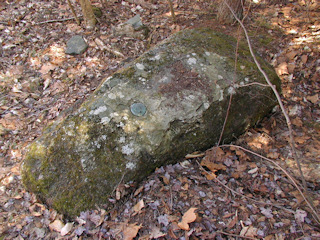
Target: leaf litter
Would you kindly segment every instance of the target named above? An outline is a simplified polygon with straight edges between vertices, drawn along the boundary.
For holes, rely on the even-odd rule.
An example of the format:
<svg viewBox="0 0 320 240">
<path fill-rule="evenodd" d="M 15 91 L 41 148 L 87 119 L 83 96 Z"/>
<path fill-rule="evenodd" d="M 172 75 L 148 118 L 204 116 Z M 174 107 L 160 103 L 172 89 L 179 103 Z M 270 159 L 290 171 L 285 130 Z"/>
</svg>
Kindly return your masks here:
<svg viewBox="0 0 320 240">
<path fill-rule="evenodd" d="M 74 219 L 66 219 L 55 211 L 42 204 L 33 194 L 25 191 L 21 183 L 19 169 L 27 144 L 40 135 L 43 127 L 65 113 L 67 108 L 82 101 L 97 87 L 101 80 L 160 41 L 177 31 L 194 26 L 208 26 L 233 35 L 236 26 L 222 26 L 209 15 L 216 12 L 216 1 L 173 1 L 178 21 L 174 24 L 170 18 L 167 1 L 152 2 L 148 1 L 108 1 L 104 16 L 100 21 L 100 34 L 87 32 L 72 21 L 40 24 L 50 19 L 63 19 L 72 16 L 67 4 L 53 1 L 22 1 L 0 2 L 0 40 L 2 44 L 0 64 L 0 177 L 1 185 L 0 238 L 5 239 L 191 239 L 234 239 L 241 237 L 260 239 L 295 239 L 303 237 L 320 238 L 320 231 L 301 195 L 283 172 L 273 165 L 235 147 L 212 148 L 204 152 L 191 153 L 180 163 L 159 168 L 140 185 L 119 184 L 106 209 L 99 208 L 84 212 Z M 282 80 L 283 99 L 293 121 L 296 142 L 303 159 L 303 168 L 315 207 L 319 210 L 320 194 L 318 165 L 320 153 L 319 96 L 320 91 L 319 30 L 319 7 L 317 1 L 290 1 L 286 4 L 269 5 L 263 2 L 251 5 L 250 19 L 245 22 L 253 34 L 253 43 L 257 43 L 258 52 L 273 64 Z M 238 144 L 268 157 L 287 167 L 293 177 L 299 176 L 287 144 L 288 134 L 279 110 L 275 109 L 272 116 L 237 140 Z M 138 13 L 142 15 L 143 22 L 151 28 L 151 37 L 147 40 L 113 36 L 110 29 Z M 67 39 L 74 34 L 84 34 L 90 46 L 81 57 L 65 56 L 64 49 Z M 113 47 L 119 54 L 115 55 L 104 49 Z M 91 1 L 100 8 L 100 1 Z M 80 9 L 78 5 L 75 10 L 80 14 Z M 272 40 L 266 43 L 268 36 Z"/>
</svg>

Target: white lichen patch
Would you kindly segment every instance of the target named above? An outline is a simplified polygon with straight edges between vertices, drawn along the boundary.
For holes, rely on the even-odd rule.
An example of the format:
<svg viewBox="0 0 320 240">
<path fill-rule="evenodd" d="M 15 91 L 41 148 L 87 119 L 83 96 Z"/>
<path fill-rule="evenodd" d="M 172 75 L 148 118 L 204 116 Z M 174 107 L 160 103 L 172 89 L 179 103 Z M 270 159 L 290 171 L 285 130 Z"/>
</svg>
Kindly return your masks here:
<svg viewBox="0 0 320 240">
<path fill-rule="evenodd" d="M 206 102 L 206 103 L 203 104 L 204 109 L 208 109 L 210 105 L 210 104 Z"/>
<path fill-rule="evenodd" d="M 102 119 L 101 117 L 101 122 L 102 124 L 106 124 L 110 122 L 111 119 L 108 117 L 103 117 Z"/>
<path fill-rule="evenodd" d="M 91 111 L 90 112 L 89 114 L 93 115 L 97 115 L 106 111 L 107 109 L 107 107 L 105 106 L 101 106 L 96 109 Z"/>
<path fill-rule="evenodd" d="M 132 170 L 135 168 L 136 168 L 136 164 L 132 162 L 128 162 L 126 165 L 126 168 Z"/>
<path fill-rule="evenodd" d="M 143 84 L 145 84 L 146 80 L 145 78 L 139 77 L 139 80 L 142 81 Z"/>
<path fill-rule="evenodd" d="M 233 88 L 232 86 L 228 88 L 228 93 L 231 94 L 235 94 L 235 91 L 234 86 Z"/>
<path fill-rule="evenodd" d="M 150 59 L 150 60 L 155 61 L 156 60 L 160 60 L 161 58 L 160 54 L 157 54 L 157 55 L 151 58 Z"/>
<path fill-rule="evenodd" d="M 189 101 L 191 101 L 195 100 L 196 97 L 195 96 L 191 94 L 192 95 L 185 96 L 185 99 Z"/>
<path fill-rule="evenodd" d="M 143 71 L 145 68 L 143 64 L 139 63 L 137 63 L 136 66 L 139 70 Z"/>
<path fill-rule="evenodd" d="M 223 90 L 220 90 L 220 96 L 219 101 L 222 101 L 223 99 Z"/>
<path fill-rule="evenodd" d="M 123 122 L 119 122 L 117 125 L 117 127 L 119 127 L 123 128 L 125 125 Z"/>
<path fill-rule="evenodd" d="M 119 143 L 124 143 L 126 139 L 126 138 L 122 136 L 121 138 L 120 136 Z"/>
<path fill-rule="evenodd" d="M 108 98 L 112 99 L 116 99 L 116 95 L 113 93 L 109 93 L 108 96 Z"/>
<path fill-rule="evenodd" d="M 112 118 L 120 116 L 119 115 L 119 113 L 115 112 L 111 113 L 110 116 Z"/>
<path fill-rule="evenodd" d="M 192 57 L 188 59 L 187 62 L 189 65 L 193 65 L 197 63 L 197 59 L 196 58 L 192 58 Z"/>
<path fill-rule="evenodd" d="M 80 159 L 81 165 L 83 169 L 86 168 L 86 159 L 82 158 Z"/>
<path fill-rule="evenodd" d="M 121 150 L 123 154 L 130 155 L 134 152 L 134 148 L 132 148 L 132 144 L 128 144 L 121 147 L 123 148 Z"/>
</svg>

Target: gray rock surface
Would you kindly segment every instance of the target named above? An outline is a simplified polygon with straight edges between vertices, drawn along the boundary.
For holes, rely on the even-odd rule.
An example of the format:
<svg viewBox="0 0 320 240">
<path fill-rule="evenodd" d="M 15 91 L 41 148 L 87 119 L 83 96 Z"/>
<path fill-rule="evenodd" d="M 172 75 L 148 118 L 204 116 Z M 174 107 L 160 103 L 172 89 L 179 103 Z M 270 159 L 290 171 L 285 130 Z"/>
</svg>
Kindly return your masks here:
<svg viewBox="0 0 320 240">
<path fill-rule="evenodd" d="M 142 23 L 141 19 L 139 14 L 135 16 L 134 16 L 124 23 L 122 23 L 117 26 L 113 28 L 113 34 L 116 36 L 120 36 L 125 35 L 125 36 L 134 38 L 143 39 L 147 38 L 147 37 L 149 33 L 149 28 Z"/>
<path fill-rule="evenodd" d="M 257 85 L 244 86 L 250 83 L 256 82 L 265 83 L 263 78 L 253 62 L 246 44 L 240 42 L 236 77 L 234 84 L 234 56 L 236 40 L 231 37 L 205 29 L 194 29 L 179 32 L 103 81 L 94 93 L 81 106 L 76 108 L 66 118 L 61 118 L 46 128 L 42 136 L 31 145 L 22 168 L 22 176 L 25 186 L 36 194 L 48 204 L 66 215 L 73 216 L 84 210 L 107 203 L 114 190 L 120 182 L 140 181 L 158 167 L 162 165 L 179 161 L 187 154 L 197 150 L 205 150 L 217 143 L 223 124 L 230 96 L 233 92 L 233 99 L 222 142 L 227 142 L 237 137 L 271 111 L 277 102 L 270 88 Z M 264 69 L 279 90 L 280 81 L 271 66 L 258 57 Z"/>
<path fill-rule="evenodd" d="M 83 53 L 88 48 L 88 44 L 85 41 L 82 36 L 78 35 L 75 35 L 68 40 L 66 50 L 66 54 L 73 55 L 78 55 Z"/>
</svg>

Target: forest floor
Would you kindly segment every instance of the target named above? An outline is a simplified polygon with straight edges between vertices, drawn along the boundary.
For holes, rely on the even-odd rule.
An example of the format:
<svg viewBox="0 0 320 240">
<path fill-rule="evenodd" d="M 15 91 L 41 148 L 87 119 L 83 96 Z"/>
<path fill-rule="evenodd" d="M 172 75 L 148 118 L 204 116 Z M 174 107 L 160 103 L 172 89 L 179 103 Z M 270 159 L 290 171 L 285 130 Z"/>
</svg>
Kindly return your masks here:
<svg viewBox="0 0 320 240">
<path fill-rule="evenodd" d="M 234 143 L 242 147 L 232 146 L 216 147 L 198 155 L 194 154 L 176 164 L 159 168 L 152 175 L 136 186 L 120 184 L 106 209 L 99 208 L 84 212 L 74 219 L 67 219 L 37 200 L 35 195 L 25 190 L 22 184 L 19 170 L 28 144 L 38 137 L 45 126 L 56 119 L 61 112 L 92 93 L 101 81 L 116 71 L 126 62 L 139 56 L 148 49 L 179 30 L 201 26 L 209 27 L 226 33 L 244 39 L 244 35 L 238 24 L 222 25 L 216 21 L 216 1 L 173 1 L 177 20 L 174 24 L 166 1 L 116 1 L 108 1 L 102 9 L 103 14 L 95 30 L 87 31 L 72 20 L 65 20 L 73 17 L 66 1 L 21 0 L 0 2 L 0 206 L 0 239 L 202 239 L 320 239 L 320 224 L 299 191 L 302 187 L 301 179 L 288 142 L 289 136 L 283 115 L 279 109 L 253 129 L 248 131 Z M 246 17 L 244 21 L 254 46 L 261 55 L 274 66 L 282 82 L 282 99 L 292 121 L 297 148 L 308 187 L 309 195 L 319 216 L 320 204 L 320 37 L 320 7 L 318 1 L 306 1 L 300 0 L 283 5 L 272 5 L 267 1 L 246 6 Z M 113 36 L 112 28 L 140 13 L 143 23 L 151 29 L 147 40 Z M 89 44 L 88 50 L 80 56 L 69 56 L 64 53 L 67 39 L 78 34 L 83 35 Z M 98 47 L 96 38 L 101 39 L 105 45 L 122 53 L 126 57 L 118 57 Z M 208 167 L 205 161 L 215 161 L 215 169 Z M 101 7 L 101 1 L 92 1 L 96 6 Z M 80 7 L 75 5 L 76 12 L 80 15 Z M 256 154 L 268 157 L 263 159 Z M 295 178 L 296 186 L 291 181 Z"/>
</svg>

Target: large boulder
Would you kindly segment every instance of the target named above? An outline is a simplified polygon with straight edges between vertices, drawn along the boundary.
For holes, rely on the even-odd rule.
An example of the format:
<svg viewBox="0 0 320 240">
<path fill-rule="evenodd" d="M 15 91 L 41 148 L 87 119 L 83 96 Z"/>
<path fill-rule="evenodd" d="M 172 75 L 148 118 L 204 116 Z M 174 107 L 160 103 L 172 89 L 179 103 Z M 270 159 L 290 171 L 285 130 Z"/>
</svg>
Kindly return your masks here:
<svg viewBox="0 0 320 240">
<path fill-rule="evenodd" d="M 270 88 L 252 82 L 265 83 L 262 76 L 253 62 L 245 42 L 239 44 L 236 76 L 234 72 L 236 39 L 208 29 L 194 29 L 179 32 L 103 81 L 91 97 L 65 117 L 61 117 L 53 124 L 47 127 L 41 137 L 31 144 L 22 168 L 23 181 L 27 189 L 34 192 L 49 205 L 69 216 L 74 216 L 87 209 L 107 203 L 110 196 L 120 182 L 140 181 L 158 167 L 162 165 L 179 161 L 188 153 L 209 148 L 217 143 L 225 118 L 230 94 L 234 94 L 223 138 L 224 143 L 232 140 L 258 121 L 275 106 L 276 100 Z M 279 88 L 280 82 L 272 67 L 258 57 L 259 61 L 273 83 Z"/>
</svg>

